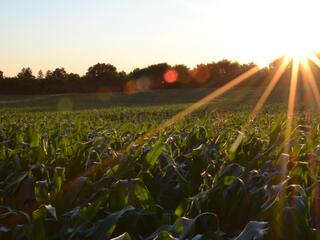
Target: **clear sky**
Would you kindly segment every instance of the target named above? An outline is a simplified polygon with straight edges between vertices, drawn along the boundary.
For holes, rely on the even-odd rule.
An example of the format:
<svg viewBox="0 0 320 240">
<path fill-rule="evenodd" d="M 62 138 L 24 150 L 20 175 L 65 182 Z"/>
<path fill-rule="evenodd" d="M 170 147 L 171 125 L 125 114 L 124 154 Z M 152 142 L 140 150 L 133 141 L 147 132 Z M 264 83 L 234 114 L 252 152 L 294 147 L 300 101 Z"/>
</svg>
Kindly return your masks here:
<svg viewBox="0 0 320 240">
<path fill-rule="evenodd" d="M 44 71 L 58 67 L 65 67 L 68 72 L 85 73 L 88 67 L 98 62 L 112 63 L 120 70 L 130 71 L 137 67 L 141 67 L 160 62 L 167 62 L 171 64 L 181 63 L 192 67 L 199 63 L 207 63 L 225 58 L 237 60 L 244 62 L 250 61 L 263 62 L 279 53 L 290 44 L 292 49 L 302 42 L 306 45 L 306 39 L 316 39 L 317 36 L 306 36 L 314 31 L 318 18 L 319 1 L 314 0 L 160 0 L 0 0 L 0 70 L 4 71 L 6 76 L 14 76 L 23 67 L 31 67 L 36 74 L 40 68 Z M 294 44 L 287 42 L 295 35 Z"/>
</svg>

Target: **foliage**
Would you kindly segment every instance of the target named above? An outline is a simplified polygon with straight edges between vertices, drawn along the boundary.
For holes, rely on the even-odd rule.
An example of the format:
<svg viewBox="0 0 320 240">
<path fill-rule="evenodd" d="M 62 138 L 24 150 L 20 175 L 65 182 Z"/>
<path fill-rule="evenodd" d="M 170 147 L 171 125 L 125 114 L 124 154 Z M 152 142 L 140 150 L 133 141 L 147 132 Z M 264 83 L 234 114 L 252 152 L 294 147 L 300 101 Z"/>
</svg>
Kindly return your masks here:
<svg viewBox="0 0 320 240">
<path fill-rule="evenodd" d="M 161 132 L 148 133 L 179 110 L 171 107 L 157 108 L 130 108 L 65 112 L 46 112 L 28 113 L 2 110 L 0 116 L 0 239 L 196 239 L 315 239 L 319 234 L 319 193 L 318 172 L 320 128 L 316 118 L 311 122 L 306 122 L 303 115 L 297 117 L 288 155 L 284 154 L 284 143 L 289 142 L 285 135 L 286 129 L 282 107 L 270 106 L 257 120 L 248 124 L 238 148 L 232 147 L 242 125 L 247 122 L 248 110 L 219 113 L 213 109 L 201 110 Z"/>
<path fill-rule="evenodd" d="M 203 87 L 216 87 L 226 83 L 235 77 L 253 67 L 254 63 L 245 64 L 241 64 L 227 60 L 222 61 L 198 65 L 194 70 L 182 65 L 171 66 L 166 63 L 155 64 L 141 69 L 135 69 L 129 73 L 118 71 L 116 67 L 111 64 L 98 63 L 88 69 L 87 73 L 83 76 L 73 73 L 67 73 L 64 68 L 57 68 L 52 71 L 47 71 L 44 78 L 42 71 L 40 71 L 37 78 L 32 73 L 31 68 L 23 68 L 19 74 L 15 77 L 3 77 L 3 73 L 0 71 L 0 94 L 38 94 L 98 92 L 110 92 L 121 91 L 133 93 L 155 89 Z M 166 81 L 165 75 L 168 70 L 174 71 L 177 77 L 170 82 Z M 266 73 L 262 72 L 256 79 L 260 79 L 264 78 Z"/>
</svg>

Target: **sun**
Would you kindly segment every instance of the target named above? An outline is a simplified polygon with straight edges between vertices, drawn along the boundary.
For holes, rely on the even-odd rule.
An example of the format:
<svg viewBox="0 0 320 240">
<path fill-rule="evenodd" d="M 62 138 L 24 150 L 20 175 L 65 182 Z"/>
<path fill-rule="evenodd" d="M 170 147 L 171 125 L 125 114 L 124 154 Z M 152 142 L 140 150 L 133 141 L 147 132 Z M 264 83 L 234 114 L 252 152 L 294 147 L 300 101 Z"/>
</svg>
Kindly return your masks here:
<svg viewBox="0 0 320 240">
<path fill-rule="evenodd" d="M 298 1 L 294 0 L 289 2 L 285 6 L 288 8 L 283 8 L 282 18 L 283 16 L 282 24 L 279 23 L 280 27 L 278 30 L 279 42 L 284 55 L 301 61 L 305 59 L 310 57 L 319 47 L 320 33 L 316 30 L 317 28 L 318 22 L 316 18 L 317 14 L 314 9 L 319 9 L 320 5 L 319 1 Z M 278 23 L 280 20 L 278 18 Z"/>
<path fill-rule="evenodd" d="M 263 11 L 254 14 L 251 20 L 252 25 L 254 29 L 252 33 L 248 33 L 254 41 L 251 41 L 249 46 L 248 44 L 246 49 L 256 60 L 259 66 L 266 66 L 275 59 L 284 56 L 301 60 L 308 57 L 315 52 L 319 52 L 320 48 L 320 31 L 317 30 L 319 24 L 318 13 L 318 9 L 320 9 L 320 0 L 271 0 L 263 6 Z M 239 43 L 245 45 L 245 40 Z"/>
<path fill-rule="evenodd" d="M 302 39 L 297 38 L 295 39 L 290 39 L 284 47 L 284 51 L 283 55 L 288 58 L 294 59 L 300 61 L 304 61 L 312 56 L 314 51 L 313 47 L 307 42 Z"/>
</svg>

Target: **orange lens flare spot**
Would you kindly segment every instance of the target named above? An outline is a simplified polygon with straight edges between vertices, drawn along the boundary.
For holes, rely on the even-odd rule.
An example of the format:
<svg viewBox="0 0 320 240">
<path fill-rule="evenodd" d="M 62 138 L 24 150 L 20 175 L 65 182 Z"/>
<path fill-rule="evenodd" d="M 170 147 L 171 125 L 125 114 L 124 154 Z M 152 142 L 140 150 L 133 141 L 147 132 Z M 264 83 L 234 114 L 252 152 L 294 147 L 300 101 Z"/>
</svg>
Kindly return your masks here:
<svg viewBox="0 0 320 240">
<path fill-rule="evenodd" d="M 145 77 L 143 77 L 137 80 L 136 81 L 136 86 L 138 91 L 146 91 L 150 90 L 151 86 L 151 83 L 149 79 Z"/>
<path fill-rule="evenodd" d="M 191 72 L 192 77 L 194 78 L 196 82 L 200 83 L 204 83 L 208 81 L 211 75 L 210 70 L 207 66 L 201 65 L 199 66 L 193 70 Z"/>
<path fill-rule="evenodd" d="M 137 93 L 138 91 L 138 90 L 137 86 L 136 81 L 132 80 L 128 82 L 127 83 L 124 88 L 124 90 L 127 94 L 131 95 Z"/>
<path fill-rule="evenodd" d="M 173 70 L 169 70 L 164 74 L 164 78 L 165 82 L 169 83 L 171 84 L 176 82 L 178 78 L 178 75 L 177 71 L 176 71 L 172 69 Z"/>
</svg>

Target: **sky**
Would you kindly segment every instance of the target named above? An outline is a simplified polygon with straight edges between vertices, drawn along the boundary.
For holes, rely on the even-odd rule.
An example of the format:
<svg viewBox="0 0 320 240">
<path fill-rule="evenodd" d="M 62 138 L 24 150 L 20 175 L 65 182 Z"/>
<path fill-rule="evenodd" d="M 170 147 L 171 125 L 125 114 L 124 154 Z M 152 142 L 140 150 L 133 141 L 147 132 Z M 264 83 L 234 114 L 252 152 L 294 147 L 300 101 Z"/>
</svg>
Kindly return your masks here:
<svg viewBox="0 0 320 240">
<path fill-rule="evenodd" d="M 130 71 L 138 67 L 144 67 L 155 63 L 166 62 L 170 64 L 184 64 L 192 68 L 200 63 L 207 63 L 220 60 L 225 58 L 242 62 L 251 62 L 264 63 L 288 50 L 304 49 L 306 46 L 316 48 L 320 38 L 317 32 L 317 10 L 320 6 L 320 1 L 314 0 L 131 0 L 0 0 L 0 68 L 6 76 L 14 76 L 24 67 L 31 67 L 35 75 L 40 69 L 44 71 L 52 70 L 58 67 L 63 67 L 69 72 L 84 74 L 89 67 L 99 62 L 110 63 L 116 66 L 118 70 Z"/>
</svg>

